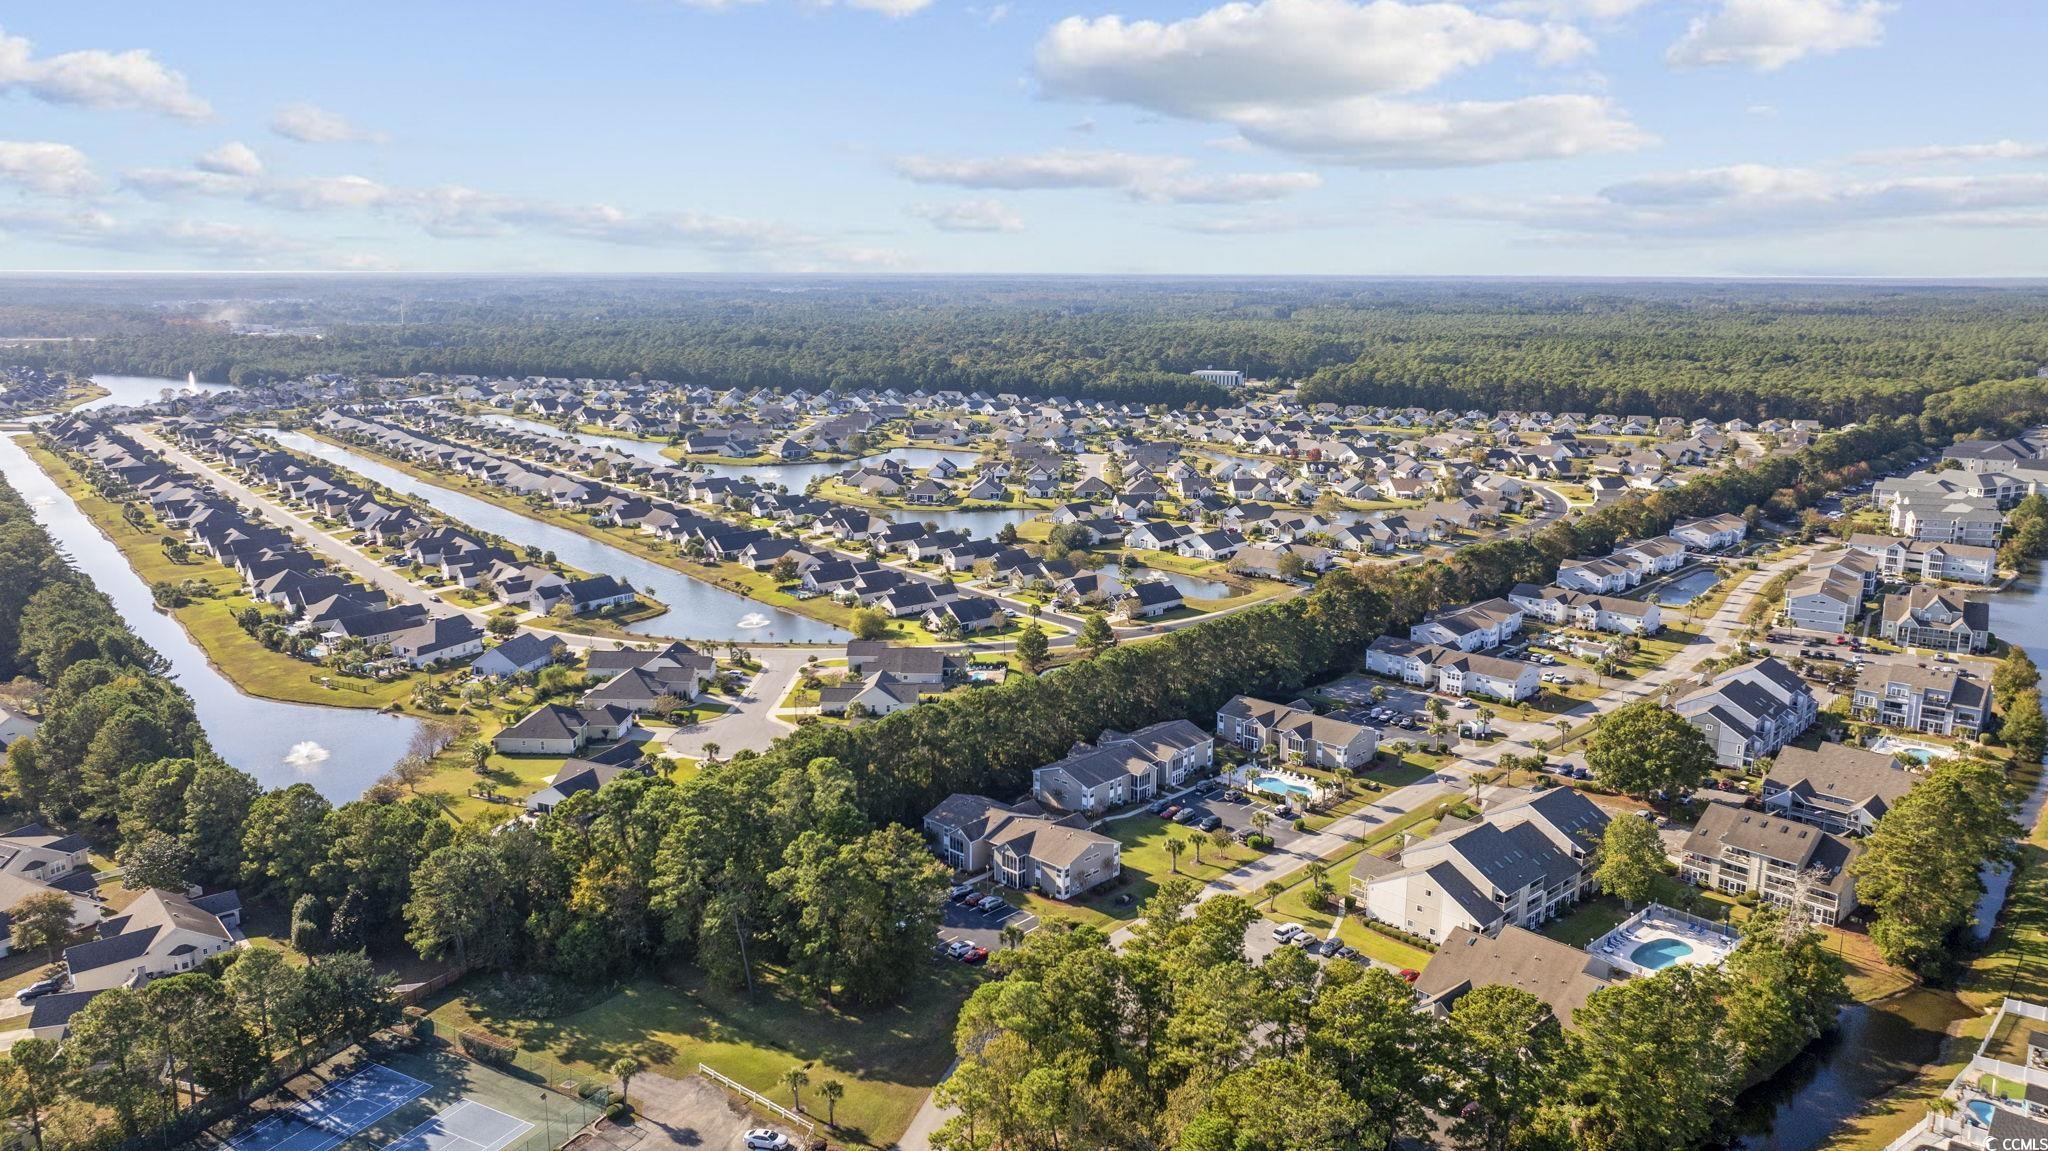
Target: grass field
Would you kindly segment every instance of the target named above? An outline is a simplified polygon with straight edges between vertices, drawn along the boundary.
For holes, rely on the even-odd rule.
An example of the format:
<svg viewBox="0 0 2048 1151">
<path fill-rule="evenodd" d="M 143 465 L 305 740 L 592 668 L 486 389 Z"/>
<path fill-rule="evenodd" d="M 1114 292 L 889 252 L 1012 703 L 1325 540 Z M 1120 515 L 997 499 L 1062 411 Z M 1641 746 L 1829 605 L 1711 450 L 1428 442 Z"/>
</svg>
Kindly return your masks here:
<svg viewBox="0 0 2048 1151">
<path fill-rule="evenodd" d="M 792 1065 L 805 1067 L 814 1091 L 825 1079 L 839 1079 L 847 1089 L 837 1108 L 839 1142 L 885 1148 L 900 1135 L 953 1058 L 952 1027 L 960 1006 L 981 977 L 975 968 L 946 963 L 932 968 L 903 1002 L 869 1011 L 846 1010 L 805 998 L 780 985 L 773 970 L 761 970 L 758 997 L 712 985 L 695 973 L 676 973 L 672 982 L 641 979 L 582 1009 L 545 1021 L 496 1017 L 461 985 L 429 1003 L 431 1017 L 443 1035 L 476 1026 L 518 1042 L 522 1047 L 597 1078 L 619 1056 L 634 1055 L 651 1071 L 678 1078 L 694 1073 L 700 1062 L 782 1103 L 789 1100 L 780 1078 Z"/>
</svg>

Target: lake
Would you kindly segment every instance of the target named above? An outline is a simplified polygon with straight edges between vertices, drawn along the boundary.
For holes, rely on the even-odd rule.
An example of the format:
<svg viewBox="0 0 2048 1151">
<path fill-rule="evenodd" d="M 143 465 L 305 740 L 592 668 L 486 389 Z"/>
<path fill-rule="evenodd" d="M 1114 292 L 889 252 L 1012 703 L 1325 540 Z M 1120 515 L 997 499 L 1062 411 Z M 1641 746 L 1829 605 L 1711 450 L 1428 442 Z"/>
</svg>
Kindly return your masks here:
<svg viewBox="0 0 2048 1151">
<path fill-rule="evenodd" d="M 758 642 L 840 642 L 849 637 L 846 631 L 793 612 L 771 607 L 569 529 L 550 524 L 450 488 L 424 482 L 403 471 L 363 455 L 293 432 L 257 429 L 289 449 L 322 457 L 395 491 L 419 497 L 457 521 L 516 543 L 552 552 L 564 563 L 590 572 L 614 575 L 667 605 L 668 612 L 626 627 L 636 634 L 698 640 Z"/>
<path fill-rule="evenodd" d="M 418 724 L 413 719 L 366 710 L 284 703 L 245 695 L 219 672 L 174 617 L 156 611 L 150 591 L 123 556 L 61 488 L 37 467 L 12 437 L 0 436 L 0 468 L 74 565 L 108 595 L 130 627 L 168 661 L 175 681 L 187 692 L 215 750 L 232 765 L 251 774 L 267 789 L 308 781 L 333 802 L 353 800 L 404 755 Z"/>
<path fill-rule="evenodd" d="M 75 411 L 85 412 L 116 406 L 138 407 L 162 400 L 165 390 L 191 394 L 205 394 L 233 390 L 233 386 L 228 384 L 157 377 L 100 374 L 92 377 L 94 383 L 108 390 L 110 394 L 80 405 Z"/>
</svg>

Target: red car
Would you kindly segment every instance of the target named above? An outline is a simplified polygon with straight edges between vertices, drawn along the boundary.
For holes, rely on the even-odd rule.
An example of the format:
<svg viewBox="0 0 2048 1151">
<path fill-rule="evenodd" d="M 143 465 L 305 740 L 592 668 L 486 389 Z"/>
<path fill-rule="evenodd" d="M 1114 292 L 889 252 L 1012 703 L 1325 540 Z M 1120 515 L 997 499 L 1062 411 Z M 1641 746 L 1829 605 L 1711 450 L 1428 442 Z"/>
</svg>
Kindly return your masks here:
<svg viewBox="0 0 2048 1151">
<path fill-rule="evenodd" d="M 1405 968 L 1400 970 L 1399 974 L 1400 978 L 1407 982 L 1412 983 L 1416 981 L 1419 977 L 1420 972 L 1414 969 Z"/>
<path fill-rule="evenodd" d="M 961 958 L 961 962 L 968 964 L 978 964 L 986 961 L 990 952 L 984 947 L 976 946 L 965 953 Z"/>
</svg>

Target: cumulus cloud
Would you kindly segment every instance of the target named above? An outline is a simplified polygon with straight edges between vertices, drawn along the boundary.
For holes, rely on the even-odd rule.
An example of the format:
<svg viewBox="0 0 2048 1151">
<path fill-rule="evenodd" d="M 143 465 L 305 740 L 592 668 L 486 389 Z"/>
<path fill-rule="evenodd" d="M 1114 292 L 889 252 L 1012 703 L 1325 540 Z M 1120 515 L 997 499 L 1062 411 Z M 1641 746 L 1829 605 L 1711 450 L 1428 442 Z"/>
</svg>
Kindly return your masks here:
<svg viewBox="0 0 2048 1151">
<path fill-rule="evenodd" d="M 1692 19 L 1685 34 L 1667 51 L 1667 62 L 1679 67 L 1740 66 L 1767 73 L 1809 56 L 1832 55 L 1849 49 L 1874 46 L 1882 40 L 1884 15 L 1894 6 L 1881 0 L 1722 0 L 1714 11 Z"/>
<path fill-rule="evenodd" d="M 387 138 L 384 134 L 359 127 L 341 114 L 307 103 L 295 103 L 279 108 L 270 122 L 270 129 L 278 135 L 302 143 L 386 142 Z"/>
<path fill-rule="evenodd" d="M 223 175 L 242 177 L 255 177 L 263 172 L 263 163 L 254 151 L 245 144 L 238 141 L 231 141 L 202 155 L 195 162 L 195 167 L 201 171 Z"/>
<path fill-rule="evenodd" d="M 1559 21 L 1581 20 L 1592 21 L 1615 21 L 1648 5 L 1652 0 L 1507 0 L 1494 6 L 1495 11 L 1508 15 L 1537 16 Z"/>
<path fill-rule="evenodd" d="M 1411 93 L 1431 88 L 1450 76 L 1506 54 L 1536 52 L 1561 39 L 1575 47 L 1574 31 L 1484 15 L 1453 3 L 1411 5 L 1388 0 L 1262 0 L 1258 3 L 1229 3 L 1179 21 L 1125 20 L 1122 16 L 1070 17 L 1055 24 L 1036 47 L 1036 72 L 1049 95 L 1130 104 L 1174 116 L 1208 118 L 1246 105 L 1306 103 L 1372 93 Z"/>
<path fill-rule="evenodd" d="M 1569 64 L 1593 51 L 1592 41 L 1573 25 L 1485 13 L 1454 3 L 1407 4 L 1392 0 L 1260 0 L 1256 3 L 1229 3 L 1172 23 L 1109 16 L 1068 18 L 1055 25 L 1037 45 L 1034 68 L 1046 94 L 1056 98 L 1125 104 L 1166 116 L 1231 125 L 1250 142 L 1327 162 L 1369 167 L 1438 167 L 1560 157 L 1637 148 L 1652 140 L 1606 100 L 1588 95 L 1542 95 L 1500 101 L 1453 101 L 1420 97 L 1451 77 L 1508 56 L 1525 56 L 1547 65 Z"/>
<path fill-rule="evenodd" d="M 948 203 L 919 203 L 909 206 L 910 214 L 926 221 L 939 230 L 950 232 L 1015 233 L 1025 230 L 1023 218 L 997 199 L 978 199 Z"/>
<path fill-rule="evenodd" d="M 1121 190 L 1133 198 L 1150 202 L 1197 203 L 1240 203 L 1274 199 L 1320 186 L 1320 177 L 1308 172 L 1205 174 L 1192 172 L 1193 161 L 1179 156 L 1108 151 L 1053 151 L 980 158 L 903 156 L 892 161 L 896 172 L 916 182 L 976 189 L 1027 190 L 1095 188 Z"/>
<path fill-rule="evenodd" d="M 136 49 L 118 52 L 90 49 L 38 57 L 30 40 L 0 31 L 0 91 L 20 91 L 46 102 L 95 109 L 148 111 L 188 120 L 204 119 L 212 113 L 209 105 L 190 91 L 183 75 L 162 65 L 148 50 Z"/>
<path fill-rule="evenodd" d="M 2048 143 L 2032 143 L 2003 139 L 1995 142 L 1953 145 L 1939 145 L 1882 150 L 1859 153 L 1850 157 L 1849 163 L 1861 165 L 1925 164 L 1993 160 L 2033 160 L 2048 159 Z"/>
<path fill-rule="evenodd" d="M 2009 220 L 2048 209 L 2048 172 L 1978 176 L 1848 178 L 1839 172 L 1758 165 L 1734 165 L 1726 167 L 1652 174 L 1612 184 L 1590 195 L 1525 199 L 1463 198 L 1439 209 L 1453 216 L 1518 223 L 1558 236 L 1619 240 L 1674 239 L 1808 232 L 1886 222 L 1908 222 L 1973 225 Z"/>
<path fill-rule="evenodd" d="M 0 141 L 0 183 L 40 195 L 66 197 L 88 194 L 97 188 L 98 182 L 88 159 L 79 149 L 65 144 L 42 141 Z"/>
<path fill-rule="evenodd" d="M 1430 103 L 1395 101 L 1369 97 L 1300 109 L 1268 108 L 1246 110 L 1236 120 L 1240 132 L 1252 142 L 1331 163 L 1373 168 L 1458 167 L 1631 150 L 1655 140 L 1618 113 L 1607 99 L 1585 95 L 1548 95 L 1513 100 Z"/>
</svg>

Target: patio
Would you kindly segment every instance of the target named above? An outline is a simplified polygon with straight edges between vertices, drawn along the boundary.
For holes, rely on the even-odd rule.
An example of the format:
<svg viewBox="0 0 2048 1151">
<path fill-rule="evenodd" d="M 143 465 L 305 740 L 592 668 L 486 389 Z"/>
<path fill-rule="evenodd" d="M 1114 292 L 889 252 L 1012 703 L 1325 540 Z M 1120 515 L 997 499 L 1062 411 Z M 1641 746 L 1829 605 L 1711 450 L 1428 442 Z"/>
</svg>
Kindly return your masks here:
<svg viewBox="0 0 2048 1151">
<path fill-rule="evenodd" d="M 1720 964 L 1739 942 L 1739 934 L 1732 928 L 1664 905 L 1652 903 L 1595 941 L 1587 950 L 1623 973 L 1636 976 L 1649 975 L 1676 963 L 1711 966 Z"/>
</svg>

